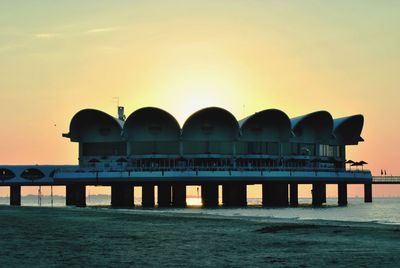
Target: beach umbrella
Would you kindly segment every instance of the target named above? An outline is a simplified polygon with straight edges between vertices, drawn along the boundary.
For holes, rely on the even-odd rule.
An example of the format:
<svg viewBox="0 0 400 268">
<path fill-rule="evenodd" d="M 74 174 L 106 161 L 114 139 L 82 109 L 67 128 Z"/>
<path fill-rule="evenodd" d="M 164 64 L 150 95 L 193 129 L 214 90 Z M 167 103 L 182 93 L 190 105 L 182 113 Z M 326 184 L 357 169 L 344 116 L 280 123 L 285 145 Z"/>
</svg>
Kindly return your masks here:
<svg viewBox="0 0 400 268">
<path fill-rule="evenodd" d="M 122 158 L 117 159 L 116 162 L 121 163 L 126 163 L 127 161 L 127 159 L 122 157 Z"/>
<path fill-rule="evenodd" d="M 367 164 L 368 164 L 368 163 L 362 160 L 358 163 L 361 165 L 363 171 L 363 166 Z"/>
<path fill-rule="evenodd" d="M 354 162 L 354 163 L 349 166 L 356 166 L 354 167 L 362 166 L 364 165 L 359 162 Z"/>
<path fill-rule="evenodd" d="M 350 171 L 351 169 L 352 164 L 356 163 L 352 160 L 348 160 L 344 162 L 346 163 L 344 164 L 350 164 Z"/>
<path fill-rule="evenodd" d="M 90 163 L 93 168 L 95 168 L 97 163 L 98 163 L 101 161 L 95 158 L 93 158 L 89 160 L 88 163 Z"/>
<path fill-rule="evenodd" d="M 126 164 L 128 162 L 126 158 L 120 157 L 122 158 L 120 158 L 115 161 L 119 164 L 117 165 L 123 166 L 125 162 Z"/>
</svg>

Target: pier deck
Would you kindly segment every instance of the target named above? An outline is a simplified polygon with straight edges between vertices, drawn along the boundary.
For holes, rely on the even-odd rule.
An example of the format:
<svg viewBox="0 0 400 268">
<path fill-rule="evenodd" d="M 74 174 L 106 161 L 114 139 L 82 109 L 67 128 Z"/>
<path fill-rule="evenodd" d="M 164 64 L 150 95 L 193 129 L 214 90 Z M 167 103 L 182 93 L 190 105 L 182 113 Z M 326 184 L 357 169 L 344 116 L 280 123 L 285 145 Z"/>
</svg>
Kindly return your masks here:
<svg viewBox="0 0 400 268">
<path fill-rule="evenodd" d="M 321 169 L 317 170 L 309 168 L 268 168 L 264 167 L 242 168 L 222 167 L 214 168 L 194 167 L 134 169 L 128 167 L 110 168 L 82 168 L 78 166 L 52 165 L 32 166 L 0 166 L 0 186 L 10 186 L 10 205 L 21 205 L 21 186 L 66 186 L 66 205 L 86 206 L 86 186 L 96 185 L 111 186 L 111 205 L 117 207 L 134 207 L 133 189 L 136 185 L 142 188 L 142 205 L 148 207 L 155 207 L 155 187 L 157 186 L 158 206 L 169 207 L 169 206 L 182 207 L 186 206 L 186 186 L 197 185 L 201 187 L 203 205 L 211 207 L 218 206 L 219 192 L 217 187 L 222 186 L 222 198 L 224 206 L 247 206 L 247 185 L 261 184 L 263 191 L 263 206 L 298 206 L 298 184 L 312 184 L 313 205 L 319 206 L 326 202 L 326 184 L 338 184 L 338 205 L 347 205 L 347 184 L 364 184 L 365 202 L 372 202 L 372 183 L 394 183 L 393 178 L 389 181 L 384 178 L 374 179 L 368 170 Z"/>
</svg>

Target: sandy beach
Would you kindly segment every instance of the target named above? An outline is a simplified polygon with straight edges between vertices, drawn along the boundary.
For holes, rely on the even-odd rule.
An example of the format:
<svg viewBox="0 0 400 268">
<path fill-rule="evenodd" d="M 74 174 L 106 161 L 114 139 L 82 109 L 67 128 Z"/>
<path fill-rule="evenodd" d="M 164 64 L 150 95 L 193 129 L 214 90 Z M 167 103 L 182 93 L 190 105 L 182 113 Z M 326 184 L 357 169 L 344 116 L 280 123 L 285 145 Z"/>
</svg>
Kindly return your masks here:
<svg viewBox="0 0 400 268">
<path fill-rule="evenodd" d="M 243 219 L 194 214 L 162 213 L 155 211 L 106 209 L 102 208 L 41 208 L 0 206 L 1 233 L 0 246 L 1 266 L 56 267 L 66 266 L 77 267 L 83 266 L 146 267 L 321 267 L 349 267 L 400 267 L 400 226 L 371 223 L 338 222 L 334 221 L 310 221 L 270 219 L 257 220 L 253 218 Z"/>
</svg>

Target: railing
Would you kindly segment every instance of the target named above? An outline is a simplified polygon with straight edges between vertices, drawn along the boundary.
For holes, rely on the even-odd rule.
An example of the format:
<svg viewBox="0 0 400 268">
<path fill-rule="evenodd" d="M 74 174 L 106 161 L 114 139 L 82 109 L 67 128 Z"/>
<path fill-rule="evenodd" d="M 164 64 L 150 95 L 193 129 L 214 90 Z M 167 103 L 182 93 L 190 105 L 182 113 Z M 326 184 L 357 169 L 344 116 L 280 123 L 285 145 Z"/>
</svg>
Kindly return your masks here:
<svg viewBox="0 0 400 268">
<path fill-rule="evenodd" d="M 162 166 L 154 167 L 122 167 L 124 166 L 118 167 L 83 167 L 78 169 L 58 170 L 56 171 L 71 172 L 136 172 L 152 172 L 183 171 L 248 171 L 269 172 L 278 171 L 301 172 L 335 172 L 362 173 L 370 173 L 370 170 L 352 170 L 341 168 L 326 168 L 304 167 L 271 167 L 267 166 L 249 167 L 216 166 L 216 167 L 193 166 L 175 167 Z"/>
<path fill-rule="evenodd" d="M 400 176 L 373 176 L 373 181 L 371 182 L 380 184 L 378 183 L 384 184 L 386 183 L 391 184 L 395 184 L 399 183 L 400 185 Z"/>
</svg>

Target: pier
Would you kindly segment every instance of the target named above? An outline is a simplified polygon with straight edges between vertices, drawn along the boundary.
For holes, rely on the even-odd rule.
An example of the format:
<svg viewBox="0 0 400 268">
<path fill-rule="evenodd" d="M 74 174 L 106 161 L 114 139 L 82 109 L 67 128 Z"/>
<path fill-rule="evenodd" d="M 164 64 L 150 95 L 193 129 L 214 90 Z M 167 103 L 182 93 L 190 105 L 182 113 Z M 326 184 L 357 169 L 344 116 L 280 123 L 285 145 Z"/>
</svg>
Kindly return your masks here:
<svg viewBox="0 0 400 268">
<path fill-rule="evenodd" d="M 111 186 L 111 207 L 134 207 L 134 187 L 142 187 L 142 207 L 186 207 L 186 187 L 194 185 L 199 186 L 201 190 L 202 203 L 204 207 L 219 207 L 218 199 L 222 198 L 222 205 L 228 207 L 238 207 L 247 205 L 247 185 L 260 185 L 262 189 L 262 205 L 266 207 L 298 206 L 298 185 L 312 185 L 312 205 L 320 206 L 326 203 L 326 187 L 333 184 L 338 186 L 338 205 L 343 206 L 347 205 L 347 188 L 349 184 L 364 184 L 364 192 L 365 202 L 372 202 L 372 184 L 379 184 L 400 183 L 400 177 L 372 177 L 370 171 L 316 171 L 293 169 L 266 169 L 256 168 L 249 170 L 220 168 L 216 171 L 200 167 L 190 168 L 139 170 L 120 168 L 120 170 L 86 169 L 76 166 L 0 166 L 0 187 L 10 187 L 10 205 L 19 206 L 21 202 L 21 187 L 30 186 L 66 186 L 66 206 L 86 207 L 86 186 Z M 222 196 L 219 196 L 219 186 L 222 186 Z M 156 187 L 158 196 L 154 196 Z"/>
<path fill-rule="evenodd" d="M 69 132 L 62 135 L 79 146 L 78 165 L 18 165 L 14 166 L 0 165 L 0 186 L 10 186 L 10 204 L 18 206 L 21 202 L 21 186 L 66 186 L 66 205 L 86 207 L 86 186 L 97 185 L 111 187 L 111 207 L 134 207 L 134 187 L 142 187 L 142 207 L 186 207 L 186 186 L 196 185 L 201 188 L 202 203 L 206 207 L 217 207 L 222 197 L 222 205 L 228 207 L 247 206 L 247 185 L 262 185 L 262 204 L 267 207 L 298 206 L 298 185 L 307 184 L 312 185 L 312 204 L 317 207 L 326 203 L 326 186 L 330 184 L 338 185 L 338 206 L 348 205 L 347 188 L 349 184 L 364 184 L 365 202 L 372 202 L 372 185 L 376 183 L 400 183 L 398 177 L 372 177 L 371 172 L 364 169 L 365 161 L 354 162 L 346 159 L 346 148 L 364 141 L 361 136 L 364 120 L 363 115 L 354 115 L 334 119 L 328 111 L 319 111 L 296 117 L 290 118 L 282 111 L 275 109 L 263 110 L 238 121 L 230 112 L 218 107 L 209 107 L 193 113 L 181 127 L 172 115 L 159 108 L 147 107 L 136 110 L 126 118 L 123 107 L 118 107 L 118 116 L 114 117 L 98 110 L 84 109 L 75 114 L 70 123 Z M 219 196 L 219 187 L 222 187 L 222 196 Z"/>
</svg>

